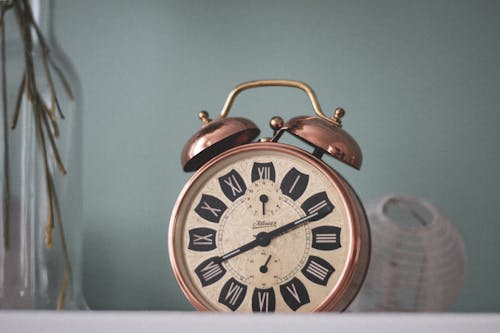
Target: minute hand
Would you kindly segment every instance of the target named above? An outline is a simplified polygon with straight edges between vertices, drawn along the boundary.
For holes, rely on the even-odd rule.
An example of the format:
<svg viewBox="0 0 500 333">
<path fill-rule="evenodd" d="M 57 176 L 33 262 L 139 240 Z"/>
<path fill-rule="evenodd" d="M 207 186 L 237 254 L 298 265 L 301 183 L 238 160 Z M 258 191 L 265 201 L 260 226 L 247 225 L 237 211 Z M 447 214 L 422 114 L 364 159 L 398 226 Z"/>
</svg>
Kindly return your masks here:
<svg viewBox="0 0 500 333">
<path fill-rule="evenodd" d="M 266 237 L 269 241 L 290 231 L 298 227 L 303 224 L 307 223 L 311 219 L 317 216 L 319 214 L 317 211 L 313 213 L 305 216 L 294 221 L 284 225 L 271 231 L 267 233 Z M 257 235 L 258 239 L 259 235 Z"/>
<path fill-rule="evenodd" d="M 222 262 L 248 251 L 258 246 L 268 246 L 271 240 L 290 231 L 307 222 L 311 219 L 318 215 L 318 212 L 314 212 L 314 213 L 307 215 L 289 223 L 280 227 L 269 232 L 262 232 L 256 235 L 254 240 L 251 241 L 234 250 L 231 251 L 217 258 L 217 262 Z"/>
</svg>

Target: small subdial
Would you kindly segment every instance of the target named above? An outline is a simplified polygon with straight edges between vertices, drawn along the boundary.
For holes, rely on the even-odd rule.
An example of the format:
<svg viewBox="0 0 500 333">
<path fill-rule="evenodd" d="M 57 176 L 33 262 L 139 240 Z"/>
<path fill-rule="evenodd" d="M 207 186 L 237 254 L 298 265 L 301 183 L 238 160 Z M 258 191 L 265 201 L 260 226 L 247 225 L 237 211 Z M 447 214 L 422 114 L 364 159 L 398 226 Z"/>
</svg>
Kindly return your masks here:
<svg viewBox="0 0 500 333">
<path fill-rule="evenodd" d="M 248 259 L 246 266 L 246 272 L 247 282 L 259 288 L 268 288 L 279 283 L 282 278 L 282 264 L 280 258 L 271 252 L 266 250 L 260 250 Z"/>
<path fill-rule="evenodd" d="M 274 216 L 281 207 L 280 204 L 280 191 L 278 187 L 272 182 L 263 180 L 258 180 L 253 183 L 249 189 L 247 195 L 247 208 L 251 214 L 257 217 L 270 217 Z"/>
</svg>

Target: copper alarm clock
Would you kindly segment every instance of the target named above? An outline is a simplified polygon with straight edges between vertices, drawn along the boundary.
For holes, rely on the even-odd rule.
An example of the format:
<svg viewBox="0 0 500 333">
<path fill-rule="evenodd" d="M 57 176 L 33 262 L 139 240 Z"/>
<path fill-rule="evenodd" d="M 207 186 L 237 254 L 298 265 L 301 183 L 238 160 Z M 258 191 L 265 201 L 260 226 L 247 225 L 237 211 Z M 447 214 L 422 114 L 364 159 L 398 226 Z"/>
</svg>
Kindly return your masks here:
<svg viewBox="0 0 500 333">
<path fill-rule="evenodd" d="M 232 90 L 218 119 L 211 121 L 206 112 L 199 113 L 204 127 L 187 142 L 182 155 L 182 163 L 185 171 L 197 171 L 185 186 L 176 203 L 171 217 L 168 243 L 171 262 L 175 276 L 183 292 L 196 309 L 203 311 L 284 312 L 342 311 L 350 304 L 360 288 L 368 267 L 370 248 L 370 236 L 364 209 L 358 197 L 347 181 L 321 159 L 324 152 L 357 169 L 361 168 L 362 156 L 358 143 L 342 128 L 341 120 L 345 110 L 338 108 L 332 118 L 325 116 L 312 89 L 303 82 L 286 80 L 262 80 L 243 83 Z M 252 121 L 244 118 L 228 117 L 234 99 L 244 89 L 269 86 L 297 87 L 307 93 L 316 115 L 295 117 L 286 122 L 277 116 L 270 119 L 274 136 L 254 142 L 260 131 Z M 277 141 L 286 133 L 290 133 L 312 146 L 312 153 Z"/>
</svg>

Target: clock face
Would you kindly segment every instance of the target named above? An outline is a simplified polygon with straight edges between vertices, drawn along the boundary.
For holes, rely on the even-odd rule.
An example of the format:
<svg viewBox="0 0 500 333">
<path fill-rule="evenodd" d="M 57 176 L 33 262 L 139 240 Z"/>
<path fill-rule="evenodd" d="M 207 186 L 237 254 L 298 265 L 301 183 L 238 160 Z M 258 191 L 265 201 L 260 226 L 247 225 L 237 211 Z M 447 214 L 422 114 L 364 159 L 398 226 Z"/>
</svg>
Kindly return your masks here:
<svg viewBox="0 0 500 333">
<path fill-rule="evenodd" d="M 170 235 L 170 254 L 176 276 L 184 292 L 199 310 L 256 312 L 284 312 L 288 311 L 307 312 L 322 309 L 338 295 L 351 262 L 353 244 L 352 215 L 339 177 L 323 163 L 298 149 L 280 144 L 252 144 L 250 147 L 231 151 L 199 171 L 186 187 L 177 204 L 172 216 Z"/>
</svg>

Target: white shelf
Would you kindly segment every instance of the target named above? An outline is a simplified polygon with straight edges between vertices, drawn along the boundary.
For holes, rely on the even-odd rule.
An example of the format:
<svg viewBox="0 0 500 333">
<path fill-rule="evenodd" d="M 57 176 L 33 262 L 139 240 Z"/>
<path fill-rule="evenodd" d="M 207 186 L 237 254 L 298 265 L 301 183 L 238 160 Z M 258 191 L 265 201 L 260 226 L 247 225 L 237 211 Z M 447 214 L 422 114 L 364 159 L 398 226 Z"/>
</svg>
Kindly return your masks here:
<svg viewBox="0 0 500 333">
<path fill-rule="evenodd" d="M 78 332 L 146 332 L 150 333 L 161 332 L 195 332 L 212 333 L 232 332 L 236 333 L 295 332 L 351 332 L 412 333 L 451 332 L 455 333 L 468 332 L 500 332 L 500 314 L 339 314 L 335 313 L 300 315 L 299 314 L 247 315 L 182 312 L 114 312 L 102 311 L 74 312 L 38 311 L 0 311 L 0 333 L 33 332 L 41 333 Z"/>
</svg>

